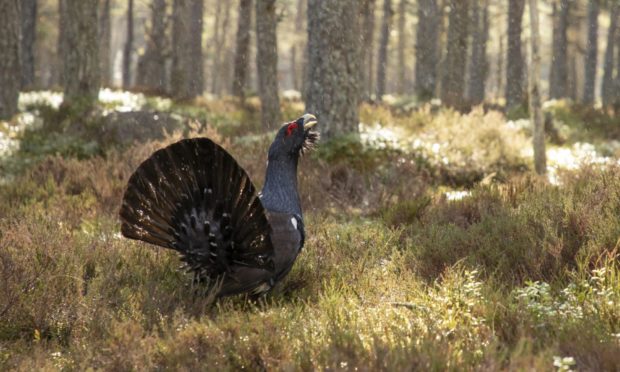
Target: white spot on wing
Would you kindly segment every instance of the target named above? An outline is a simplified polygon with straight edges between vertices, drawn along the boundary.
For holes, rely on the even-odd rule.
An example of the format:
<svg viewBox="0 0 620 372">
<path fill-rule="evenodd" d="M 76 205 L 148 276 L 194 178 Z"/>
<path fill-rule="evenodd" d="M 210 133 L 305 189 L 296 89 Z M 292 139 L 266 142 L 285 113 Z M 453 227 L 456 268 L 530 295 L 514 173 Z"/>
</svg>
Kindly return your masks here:
<svg viewBox="0 0 620 372">
<path fill-rule="evenodd" d="M 291 220 L 291 222 L 294 228 L 297 229 L 297 221 L 295 217 L 292 217 Z"/>
</svg>

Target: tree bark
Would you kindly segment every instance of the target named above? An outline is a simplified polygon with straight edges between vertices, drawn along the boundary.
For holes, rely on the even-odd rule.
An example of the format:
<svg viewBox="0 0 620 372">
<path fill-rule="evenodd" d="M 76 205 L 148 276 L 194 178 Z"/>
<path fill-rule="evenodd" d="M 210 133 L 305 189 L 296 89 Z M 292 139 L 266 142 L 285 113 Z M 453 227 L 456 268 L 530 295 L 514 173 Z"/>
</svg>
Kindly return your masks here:
<svg viewBox="0 0 620 372">
<path fill-rule="evenodd" d="M 416 93 L 419 99 L 426 100 L 435 96 L 437 81 L 437 69 L 439 61 L 438 50 L 438 44 L 439 32 L 438 25 L 441 21 L 441 14 L 437 5 L 437 0 L 418 0 L 418 20 L 415 49 L 416 53 L 415 70 L 415 83 Z"/>
<path fill-rule="evenodd" d="M 529 93 L 530 117 L 533 124 L 533 143 L 535 167 L 536 172 L 541 175 L 546 174 L 546 159 L 544 129 L 540 88 L 539 83 L 541 78 L 540 55 L 540 38 L 539 27 L 538 4 L 537 0 L 529 0 L 531 35 L 531 61 L 529 75 L 530 88 Z"/>
<path fill-rule="evenodd" d="M 35 77 L 35 62 L 34 49 L 36 38 L 37 1 L 38 0 L 22 0 L 21 3 L 21 72 L 21 85 L 22 89 L 29 89 L 33 88 Z"/>
<path fill-rule="evenodd" d="M 152 0 L 151 7 L 151 19 L 150 26 L 147 32 L 146 49 L 143 55 L 139 58 L 137 74 L 137 84 L 155 93 L 162 94 L 166 92 L 168 80 L 166 66 L 166 62 L 168 58 L 169 50 L 166 33 L 168 25 L 166 10 L 167 7 L 166 0 Z"/>
<path fill-rule="evenodd" d="M 101 80 L 98 34 L 98 0 L 62 0 L 61 25 L 63 67 L 64 105 L 78 105 L 83 109 L 87 109 L 97 101 Z"/>
<path fill-rule="evenodd" d="M 387 68 L 388 62 L 388 51 L 389 39 L 393 14 L 391 0 L 384 0 L 383 15 L 383 19 L 381 33 L 381 37 L 379 46 L 377 68 L 377 84 L 376 97 L 377 101 L 381 101 L 382 97 L 385 93 Z"/>
<path fill-rule="evenodd" d="M 612 102 L 613 97 L 614 85 L 613 81 L 614 77 L 614 59 L 615 39 L 617 32 L 618 19 L 620 11 L 620 5 L 614 3 L 610 11 L 610 23 L 607 36 L 607 42 L 604 59 L 604 74 L 602 83 L 601 94 L 603 105 L 605 107 L 609 107 Z"/>
<path fill-rule="evenodd" d="M 20 74 L 20 68 L 21 58 L 20 51 L 21 47 L 20 42 L 21 25 L 20 21 L 21 17 L 21 0 L 1 0 L 0 3 L 0 106 L 0 119 L 10 119 L 17 111 L 18 98 L 21 83 Z"/>
<path fill-rule="evenodd" d="M 263 125 L 267 128 L 276 128 L 280 123 L 280 105 L 278 91 L 278 85 L 277 66 L 278 62 L 277 39 L 276 33 L 277 25 L 277 20 L 275 4 L 276 0 L 258 0 L 256 3 L 256 33 L 257 55 L 257 68 L 259 92 L 261 103 L 261 113 Z"/>
<path fill-rule="evenodd" d="M 468 0 L 451 0 L 448 33 L 447 50 L 445 68 L 442 84 L 442 100 L 445 105 L 461 110 L 465 108 L 464 99 L 465 76 L 467 56 L 468 26 Z"/>
<path fill-rule="evenodd" d="M 589 0 L 588 7 L 588 36 L 585 66 L 585 78 L 583 98 L 583 104 L 593 104 L 594 102 L 597 64 L 598 44 L 598 26 L 599 4 L 599 0 Z"/>
<path fill-rule="evenodd" d="M 104 0 L 100 2 L 101 10 L 99 21 L 100 56 L 102 85 L 107 86 L 112 85 L 111 53 L 111 16 L 110 12 L 111 0 Z"/>
<path fill-rule="evenodd" d="M 122 74 L 123 84 L 123 88 L 126 89 L 130 88 L 131 84 L 131 63 L 132 57 L 134 36 L 133 32 L 134 26 L 133 28 L 134 12 L 133 10 L 134 6 L 134 0 L 128 0 L 128 5 L 126 17 L 126 23 L 127 27 L 126 32 L 126 40 L 123 53 L 123 65 Z"/>
<path fill-rule="evenodd" d="M 238 25 L 236 39 L 236 46 L 232 92 L 234 96 L 244 99 L 247 82 L 247 78 L 249 55 L 250 33 L 252 10 L 252 0 L 240 0 L 239 5 Z"/>
<path fill-rule="evenodd" d="M 328 139 L 338 135 L 358 131 L 359 119 L 358 115 L 359 91 L 359 27 L 358 23 L 359 5 L 358 0 L 308 0 L 308 54 L 309 60 L 307 86 L 307 93 L 305 99 L 307 111 L 316 115 L 321 124 L 321 131 L 323 136 Z"/>
<path fill-rule="evenodd" d="M 398 51 L 397 90 L 397 94 L 401 95 L 405 95 L 406 85 L 406 67 L 405 52 L 406 40 L 405 33 L 406 19 L 407 7 L 408 3 L 407 0 L 401 0 L 399 4 L 399 8 L 398 13 L 399 15 L 397 28 L 398 30 Z"/>
<path fill-rule="evenodd" d="M 174 98 L 178 100 L 190 100 L 202 94 L 203 88 L 202 34 L 203 16 L 203 0 L 175 0 L 173 6 L 173 12 L 172 51 L 173 57 L 171 73 L 171 92 Z"/>
<path fill-rule="evenodd" d="M 552 61 L 550 75 L 550 98 L 555 99 L 564 98 L 568 96 L 568 59 L 567 55 L 568 43 L 567 35 L 569 11 L 570 11 L 570 0 L 560 0 L 560 6 L 558 11 L 556 2 L 553 3 L 554 25 L 553 30 Z"/>
<path fill-rule="evenodd" d="M 227 68 L 225 61 L 227 58 L 227 48 L 225 48 L 227 31 L 230 20 L 230 13 L 232 1 L 226 1 L 216 0 L 216 7 L 214 29 L 212 40 L 213 49 L 212 51 L 213 57 L 211 69 L 211 89 L 213 93 L 218 95 L 222 93 L 223 87 L 227 87 L 225 83 L 227 79 L 225 72 Z"/>
<path fill-rule="evenodd" d="M 521 37 L 522 31 L 522 21 L 525 4 L 525 0 L 509 0 L 508 7 L 508 35 L 506 75 L 506 108 L 509 109 L 521 104 L 523 97 L 523 62 Z"/>
<path fill-rule="evenodd" d="M 472 13 L 472 44 L 468 90 L 469 94 L 469 100 L 472 105 L 477 105 L 483 102 L 485 97 L 485 85 L 488 69 L 488 62 L 486 52 L 489 34 L 488 1 L 473 0 Z"/>
</svg>

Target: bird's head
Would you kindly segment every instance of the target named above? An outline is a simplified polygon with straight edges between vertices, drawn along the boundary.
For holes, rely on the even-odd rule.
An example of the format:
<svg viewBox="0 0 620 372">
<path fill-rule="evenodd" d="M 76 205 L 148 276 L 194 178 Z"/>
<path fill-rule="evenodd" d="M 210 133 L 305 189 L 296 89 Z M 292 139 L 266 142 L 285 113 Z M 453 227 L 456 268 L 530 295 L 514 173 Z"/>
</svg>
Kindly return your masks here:
<svg viewBox="0 0 620 372">
<path fill-rule="evenodd" d="M 292 158 L 296 158 L 301 154 L 308 150 L 312 149 L 318 141 L 320 137 L 319 132 L 312 130 L 317 123 L 316 116 L 307 113 L 294 121 L 289 122 L 283 125 L 279 130 L 274 141 L 269 150 L 269 160 Z"/>
</svg>

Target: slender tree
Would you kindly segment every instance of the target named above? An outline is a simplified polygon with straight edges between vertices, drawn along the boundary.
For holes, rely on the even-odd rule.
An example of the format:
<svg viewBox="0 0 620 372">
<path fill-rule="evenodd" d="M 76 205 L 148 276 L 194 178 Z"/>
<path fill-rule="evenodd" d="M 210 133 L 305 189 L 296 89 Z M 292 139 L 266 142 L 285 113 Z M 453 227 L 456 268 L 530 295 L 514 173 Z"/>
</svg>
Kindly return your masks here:
<svg viewBox="0 0 620 372">
<path fill-rule="evenodd" d="M 554 21 L 552 49 L 552 61 L 550 75 L 550 97 L 556 99 L 563 98 L 568 96 L 568 42 L 567 33 L 569 21 L 570 4 L 570 0 L 559 0 L 559 10 L 555 1 L 553 4 L 553 17 Z"/>
<path fill-rule="evenodd" d="M 134 0 L 128 0 L 128 4 L 126 18 L 126 25 L 127 25 L 125 46 L 123 52 L 123 65 L 122 74 L 123 84 L 123 88 L 128 89 L 131 85 L 131 64 L 133 48 L 134 35 L 133 31 L 134 29 L 133 25 L 134 15 Z"/>
<path fill-rule="evenodd" d="M 523 93 L 523 68 L 522 45 L 521 39 L 522 33 L 522 21 L 525 4 L 525 0 L 508 0 L 508 38 L 506 66 L 506 107 L 509 109 L 522 103 Z"/>
<path fill-rule="evenodd" d="M 35 62 L 34 49 L 36 37 L 37 2 L 38 0 L 22 0 L 21 3 L 21 59 L 21 85 L 23 89 L 33 88 L 35 76 Z"/>
<path fill-rule="evenodd" d="M 607 42 L 604 59 L 604 72 L 601 91 L 602 102 L 604 107 L 609 107 L 612 102 L 613 97 L 614 85 L 613 81 L 614 79 L 614 57 L 615 39 L 617 32 L 618 20 L 620 12 L 620 5 L 616 3 L 612 5 L 610 12 L 610 23 L 607 36 Z"/>
<path fill-rule="evenodd" d="M 467 56 L 468 25 L 468 9 L 469 1 L 459 0 L 450 0 L 450 9 L 448 33 L 447 50 L 444 75 L 443 76 L 441 98 L 445 105 L 459 109 L 463 109 L 465 105 L 464 100 L 465 77 Z"/>
<path fill-rule="evenodd" d="M 438 50 L 439 28 L 439 24 L 441 21 L 441 14 L 438 7 L 437 0 L 418 0 L 418 19 L 415 50 L 416 54 L 415 67 L 415 89 L 417 96 L 421 99 L 429 99 L 433 97 L 435 93 L 437 84 L 437 66 L 439 62 Z"/>
<path fill-rule="evenodd" d="M 594 102 L 597 64 L 598 44 L 598 26 L 599 4 L 599 0 L 589 0 L 588 5 L 588 36 L 585 66 L 585 80 L 583 98 L 583 103 L 588 104 L 593 104 Z"/>
<path fill-rule="evenodd" d="M 359 27 L 358 23 L 359 5 L 358 0 L 308 0 L 308 67 L 307 90 L 305 101 L 307 111 L 316 115 L 321 123 L 321 132 L 324 137 L 330 138 L 343 133 L 357 132 L 359 121 L 358 113 L 359 91 Z"/>
<path fill-rule="evenodd" d="M 211 91 L 215 94 L 221 94 L 223 89 L 229 86 L 225 83 L 228 79 L 226 72 L 228 68 L 226 61 L 230 52 L 226 46 L 226 37 L 229 32 L 230 15 L 233 1 L 218 1 L 216 3 L 214 28 L 210 44 L 212 47 L 211 53 L 212 57 L 211 72 Z"/>
<path fill-rule="evenodd" d="M 386 78 L 388 62 L 388 47 L 393 15 L 391 0 L 384 0 L 383 15 L 383 19 L 381 31 L 381 37 L 379 45 L 377 68 L 377 83 L 376 98 L 379 102 L 385 93 L 386 85 Z"/>
<path fill-rule="evenodd" d="M 362 28 L 360 44 L 364 46 L 362 53 L 362 64 L 360 67 L 361 79 L 363 83 L 361 98 L 364 100 L 369 100 L 373 90 L 373 81 L 374 63 L 373 59 L 374 55 L 374 40 L 375 18 L 375 0 L 362 0 L 360 6 L 361 21 L 363 26 Z"/>
<path fill-rule="evenodd" d="M 138 63 L 137 74 L 137 84 L 159 94 L 166 92 L 168 80 L 166 65 L 169 53 L 169 43 L 167 37 L 168 21 L 166 0 L 152 0 L 150 5 L 151 19 L 146 38 L 146 48 L 144 54 L 140 56 Z"/>
<path fill-rule="evenodd" d="M 261 103 L 262 124 L 268 128 L 274 128 L 280 123 L 280 105 L 278 93 L 278 86 L 277 65 L 278 61 L 276 27 L 277 29 L 276 0 L 260 0 L 256 2 L 256 32 L 257 54 L 257 68 L 259 92 Z"/>
<path fill-rule="evenodd" d="M 61 32 L 60 32 L 63 62 L 63 67 L 64 104 L 77 105 L 85 109 L 91 106 L 96 102 L 101 82 L 99 53 L 98 30 L 98 0 L 61 0 L 61 11 L 60 18 Z"/>
<path fill-rule="evenodd" d="M 8 119 L 16 113 L 19 93 L 21 83 L 20 78 L 20 39 L 21 25 L 20 21 L 21 13 L 20 0 L 1 0 L 0 3 L 0 119 Z"/>
<path fill-rule="evenodd" d="M 101 72 L 102 84 L 109 87 L 112 83 L 111 52 L 111 0 L 104 0 L 100 2 L 99 32 L 100 46 L 100 50 Z"/>
<path fill-rule="evenodd" d="M 540 42 L 538 0 L 529 0 L 531 36 L 530 40 L 531 48 L 531 58 L 529 76 L 529 96 L 530 114 L 533 125 L 533 143 L 535 166 L 536 172 L 541 175 L 546 173 L 546 158 L 545 147 L 544 126 L 542 110 L 542 102 L 539 82 L 541 77 L 540 56 Z"/>
<path fill-rule="evenodd" d="M 247 81 L 249 54 L 251 18 L 252 14 L 252 0 L 240 0 L 239 5 L 238 28 L 237 28 L 235 57 L 233 83 L 232 90 L 232 94 L 243 99 Z"/>
<path fill-rule="evenodd" d="M 203 86 L 202 37 L 203 15 L 203 0 L 174 0 L 173 7 L 172 48 L 171 91 L 173 96 L 179 100 L 185 100 L 192 99 L 203 93 Z"/>
<path fill-rule="evenodd" d="M 397 93 L 401 95 L 405 94 L 406 80 L 406 60 L 405 56 L 406 36 L 405 32 L 407 8 L 408 4 L 408 0 L 401 0 L 399 4 L 397 29 L 398 31 L 398 59 L 397 82 Z"/>
<path fill-rule="evenodd" d="M 468 97 L 471 104 L 477 105 L 484 101 L 485 93 L 485 85 L 488 69 L 488 61 L 486 53 L 487 45 L 489 35 L 488 0 L 474 0 L 472 3 L 472 42 L 469 79 L 468 88 Z"/>
</svg>

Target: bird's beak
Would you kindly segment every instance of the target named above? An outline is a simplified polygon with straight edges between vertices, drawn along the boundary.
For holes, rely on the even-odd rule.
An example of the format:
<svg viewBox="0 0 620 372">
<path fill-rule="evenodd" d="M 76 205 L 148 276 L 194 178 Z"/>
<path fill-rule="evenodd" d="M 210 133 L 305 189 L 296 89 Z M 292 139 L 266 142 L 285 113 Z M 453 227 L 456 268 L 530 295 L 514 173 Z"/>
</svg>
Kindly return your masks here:
<svg viewBox="0 0 620 372">
<path fill-rule="evenodd" d="M 303 115 L 303 120 L 304 118 L 303 125 L 305 131 L 312 129 L 318 122 L 317 119 L 314 115 L 310 114 L 306 113 L 308 114 Z"/>
</svg>

